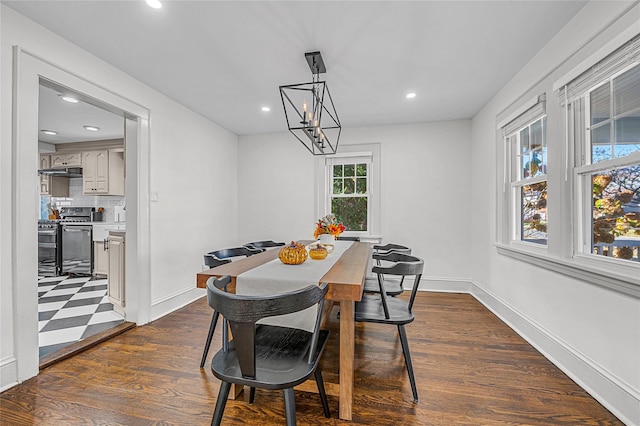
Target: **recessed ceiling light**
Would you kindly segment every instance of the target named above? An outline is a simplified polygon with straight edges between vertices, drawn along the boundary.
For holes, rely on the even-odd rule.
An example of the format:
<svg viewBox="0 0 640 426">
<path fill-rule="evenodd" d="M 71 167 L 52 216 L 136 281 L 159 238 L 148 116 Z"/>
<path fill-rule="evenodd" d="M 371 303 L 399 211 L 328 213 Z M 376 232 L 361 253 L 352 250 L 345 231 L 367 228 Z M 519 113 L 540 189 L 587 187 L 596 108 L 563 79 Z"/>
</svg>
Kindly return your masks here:
<svg viewBox="0 0 640 426">
<path fill-rule="evenodd" d="M 416 93 L 412 92 L 408 93 L 406 95 L 407 100 L 408 99 L 412 99 L 416 97 Z"/>
<path fill-rule="evenodd" d="M 160 9 L 162 6 L 161 2 L 158 0 L 146 0 L 146 3 L 151 7 L 155 9 Z"/>
<path fill-rule="evenodd" d="M 44 134 L 51 135 L 57 135 L 58 133 L 54 131 L 50 130 L 42 130 L 40 131 L 44 133 Z"/>
<path fill-rule="evenodd" d="M 63 100 L 70 103 L 76 103 L 80 102 L 76 98 L 69 95 L 60 95 L 60 96 L 62 99 Z"/>
<path fill-rule="evenodd" d="M 96 126 L 86 125 L 85 124 L 84 129 L 85 129 L 89 131 L 93 131 L 96 132 L 100 130 L 100 128 Z"/>
<path fill-rule="evenodd" d="M 270 111 L 270 107 L 266 106 L 264 106 L 260 109 L 264 112 L 268 112 Z"/>
</svg>

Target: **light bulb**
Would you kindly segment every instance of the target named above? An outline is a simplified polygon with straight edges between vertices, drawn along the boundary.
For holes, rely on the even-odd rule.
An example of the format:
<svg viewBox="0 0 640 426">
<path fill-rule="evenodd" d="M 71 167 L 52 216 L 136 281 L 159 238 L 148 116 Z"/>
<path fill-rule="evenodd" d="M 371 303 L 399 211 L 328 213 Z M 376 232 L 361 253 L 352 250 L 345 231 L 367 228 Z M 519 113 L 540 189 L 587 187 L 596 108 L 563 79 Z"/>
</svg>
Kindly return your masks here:
<svg viewBox="0 0 640 426">
<path fill-rule="evenodd" d="M 160 9 L 162 6 L 161 2 L 158 0 L 146 0 L 146 3 L 151 7 L 155 9 Z"/>
</svg>

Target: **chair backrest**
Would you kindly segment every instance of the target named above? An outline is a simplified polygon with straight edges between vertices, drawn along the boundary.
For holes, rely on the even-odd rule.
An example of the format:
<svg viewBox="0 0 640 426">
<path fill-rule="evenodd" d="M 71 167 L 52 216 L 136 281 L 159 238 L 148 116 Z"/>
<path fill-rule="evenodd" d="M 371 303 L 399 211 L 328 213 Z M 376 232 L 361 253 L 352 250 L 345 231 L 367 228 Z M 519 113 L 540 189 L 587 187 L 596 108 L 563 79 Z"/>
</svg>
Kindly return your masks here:
<svg viewBox="0 0 640 426">
<path fill-rule="evenodd" d="M 389 243 L 385 245 L 374 245 L 373 248 L 376 252 L 398 252 L 407 254 L 411 254 L 411 249 L 408 247 L 402 245 L 390 243 Z"/>
<path fill-rule="evenodd" d="M 217 250 L 209 252 L 204 255 L 204 264 L 212 268 L 231 262 L 231 258 L 243 256 L 248 257 L 258 253 L 262 250 L 252 250 L 246 247 L 237 247 L 235 248 L 230 248 Z"/>
<path fill-rule="evenodd" d="M 360 241 L 360 237 L 355 237 L 343 236 L 339 236 L 338 235 L 337 240 L 341 240 L 352 241 L 358 242 Z"/>
<path fill-rule="evenodd" d="M 283 242 L 275 242 L 272 240 L 266 240 L 262 241 L 257 241 L 248 243 L 243 245 L 243 246 L 248 248 L 252 250 L 257 250 L 264 251 L 263 249 L 280 246 L 284 246 L 286 244 Z"/>
<path fill-rule="evenodd" d="M 204 256 L 204 264 L 210 268 L 212 268 L 228 263 L 232 262 L 231 261 L 230 259 L 220 259 L 212 255 L 206 254 Z"/>
<path fill-rule="evenodd" d="M 248 257 L 258 253 L 254 252 L 256 251 L 251 250 L 246 247 L 237 247 L 233 248 L 229 248 L 216 250 L 206 254 L 212 255 L 220 259 L 226 259 L 234 257 L 244 256 Z"/>
<path fill-rule="evenodd" d="M 400 261 L 390 266 L 374 266 L 372 271 L 377 274 L 378 280 L 381 290 L 381 296 L 386 319 L 389 319 L 389 314 L 387 304 L 387 296 L 384 290 L 384 282 L 383 275 L 393 275 L 400 276 L 404 279 L 405 276 L 415 276 L 414 283 L 408 305 L 408 310 L 410 313 L 416 296 L 424 266 L 424 261 L 418 257 L 399 254 L 396 255 L 406 256 L 406 258 L 412 258 L 405 261 Z"/>
<path fill-rule="evenodd" d="M 237 357 L 243 376 L 254 378 L 256 369 L 255 338 L 256 322 L 263 318 L 297 312 L 305 309 L 314 305 L 318 305 L 315 328 L 312 337 L 308 363 L 312 363 L 316 354 L 319 332 L 324 300 L 328 287 L 327 282 L 319 285 L 311 285 L 302 289 L 290 292 L 273 295 L 261 296 L 247 296 L 228 293 L 223 290 L 230 281 L 228 275 L 219 279 L 212 276 L 207 282 L 207 293 L 209 305 L 223 316 L 230 325 Z M 228 346 L 224 345 L 223 350 Z"/>
<path fill-rule="evenodd" d="M 400 252 L 390 251 L 392 252 L 377 253 L 373 253 L 373 259 L 391 262 L 417 262 L 421 260 L 414 256 Z"/>
</svg>

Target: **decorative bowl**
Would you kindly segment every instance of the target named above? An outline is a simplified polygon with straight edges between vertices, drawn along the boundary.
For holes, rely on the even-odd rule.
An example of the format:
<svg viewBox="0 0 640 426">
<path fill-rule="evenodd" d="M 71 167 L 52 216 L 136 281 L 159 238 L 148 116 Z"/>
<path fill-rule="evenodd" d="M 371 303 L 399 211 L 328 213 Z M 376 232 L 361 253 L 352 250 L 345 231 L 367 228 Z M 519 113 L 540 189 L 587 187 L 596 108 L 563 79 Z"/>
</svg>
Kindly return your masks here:
<svg viewBox="0 0 640 426">
<path fill-rule="evenodd" d="M 295 265 L 304 263 L 308 256 L 307 251 L 304 245 L 292 241 L 291 243 L 281 248 L 279 252 L 278 256 L 281 262 L 285 264 Z"/>
<path fill-rule="evenodd" d="M 314 247 L 309 248 L 309 255 L 312 259 L 317 260 L 321 260 L 326 258 L 328 254 L 328 250 L 323 246 L 319 244 Z"/>
</svg>

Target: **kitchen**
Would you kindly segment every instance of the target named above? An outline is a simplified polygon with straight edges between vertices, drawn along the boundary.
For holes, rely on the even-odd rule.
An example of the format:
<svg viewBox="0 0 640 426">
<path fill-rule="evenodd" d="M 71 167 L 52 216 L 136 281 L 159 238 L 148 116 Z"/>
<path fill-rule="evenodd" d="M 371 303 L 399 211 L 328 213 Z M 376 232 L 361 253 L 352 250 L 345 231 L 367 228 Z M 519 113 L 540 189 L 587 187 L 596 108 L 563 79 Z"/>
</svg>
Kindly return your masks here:
<svg viewBox="0 0 640 426">
<path fill-rule="evenodd" d="M 40 209 L 38 216 L 38 297 L 40 358 L 53 356 L 63 348 L 122 323 L 125 316 L 124 285 L 124 252 L 126 231 L 124 113 L 105 106 L 47 80 L 41 80 L 39 91 L 38 142 L 39 159 Z"/>
</svg>

